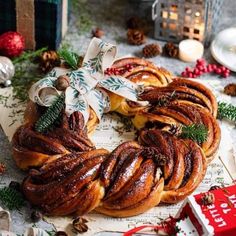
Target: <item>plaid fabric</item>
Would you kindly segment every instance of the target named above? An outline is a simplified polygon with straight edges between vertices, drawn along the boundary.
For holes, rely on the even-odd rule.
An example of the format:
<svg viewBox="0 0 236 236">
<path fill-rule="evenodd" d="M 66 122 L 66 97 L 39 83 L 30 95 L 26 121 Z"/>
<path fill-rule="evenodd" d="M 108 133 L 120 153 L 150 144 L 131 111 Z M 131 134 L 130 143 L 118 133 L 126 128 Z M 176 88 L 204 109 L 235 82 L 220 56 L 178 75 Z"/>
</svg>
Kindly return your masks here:
<svg viewBox="0 0 236 236">
<path fill-rule="evenodd" d="M 60 43 L 62 37 L 61 33 L 62 21 L 62 0 L 57 0 L 52 1 L 52 0 L 47 1 L 43 0 L 35 0 L 35 29 L 36 47 L 39 48 L 46 46 L 47 46 L 51 49 L 54 49 L 58 47 Z"/>
<path fill-rule="evenodd" d="M 15 4 L 15 0 L 0 0 L 0 34 L 1 34 L 5 32 L 10 30 L 15 31 L 16 29 L 16 17 Z"/>
<path fill-rule="evenodd" d="M 61 29 L 62 25 L 62 0 L 35 0 L 35 32 L 36 48 L 47 47 L 50 49 L 57 49 L 61 41 L 62 35 Z M 16 17 L 15 4 L 15 0 L 0 0 L 0 34 L 10 30 L 15 31 L 16 29 Z"/>
</svg>

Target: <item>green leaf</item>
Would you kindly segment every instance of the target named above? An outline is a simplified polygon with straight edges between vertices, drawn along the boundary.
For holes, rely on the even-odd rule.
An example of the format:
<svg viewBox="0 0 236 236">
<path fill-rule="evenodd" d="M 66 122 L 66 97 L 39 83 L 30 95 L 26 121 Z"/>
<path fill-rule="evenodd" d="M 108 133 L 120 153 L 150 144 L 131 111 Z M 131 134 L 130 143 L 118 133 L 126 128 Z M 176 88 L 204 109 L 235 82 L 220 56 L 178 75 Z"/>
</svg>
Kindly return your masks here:
<svg viewBox="0 0 236 236">
<path fill-rule="evenodd" d="M 59 119 L 61 112 L 65 105 L 65 95 L 63 92 L 61 95 L 57 97 L 57 98 L 53 103 L 47 110 L 39 119 L 36 123 L 35 126 L 35 130 L 38 132 L 43 133 L 50 129 L 57 120 Z"/>
<path fill-rule="evenodd" d="M 224 118 L 232 121 L 236 121 L 236 106 L 233 105 L 229 103 L 222 102 L 218 102 L 218 112 L 217 117 L 218 119 L 222 119 Z"/>
<path fill-rule="evenodd" d="M 19 210 L 23 205 L 24 207 L 25 201 L 21 193 L 12 188 L 8 187 L 5 187 L 0 189 L 0 200 L 2 204 L 10 210 L 15 210 L 15 209 Z"/>
<path fill-rule="evenodd" d="M 182 133 L 181 131 L 180 137 L 186 139 L 190 139 L 197 142 L 199 144 L 200 144 L 207 140 L 208 131 L 206 127 L 202 124 L 191 124 L 193 125 L 183 126 L 182 127 Z"/>
</svg>

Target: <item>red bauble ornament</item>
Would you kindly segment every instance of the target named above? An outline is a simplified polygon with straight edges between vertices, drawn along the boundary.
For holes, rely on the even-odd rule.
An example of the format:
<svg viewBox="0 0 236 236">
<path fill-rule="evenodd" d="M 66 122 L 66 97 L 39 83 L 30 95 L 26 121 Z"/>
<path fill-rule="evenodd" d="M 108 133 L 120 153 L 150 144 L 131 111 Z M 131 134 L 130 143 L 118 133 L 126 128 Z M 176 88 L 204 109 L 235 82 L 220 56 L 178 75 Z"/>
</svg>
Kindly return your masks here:
<svg viewBox="0 0 236 236">
<path fill-rule="evenodd" d="M 0 55 L 3 55 L 9 57 L 14 57 L 18 56 L 22 53 L 25 48 L 25 41 L 22 35 L 16 32 L 9 31 L 1 35 L 0 36 Z"/>
</svg>

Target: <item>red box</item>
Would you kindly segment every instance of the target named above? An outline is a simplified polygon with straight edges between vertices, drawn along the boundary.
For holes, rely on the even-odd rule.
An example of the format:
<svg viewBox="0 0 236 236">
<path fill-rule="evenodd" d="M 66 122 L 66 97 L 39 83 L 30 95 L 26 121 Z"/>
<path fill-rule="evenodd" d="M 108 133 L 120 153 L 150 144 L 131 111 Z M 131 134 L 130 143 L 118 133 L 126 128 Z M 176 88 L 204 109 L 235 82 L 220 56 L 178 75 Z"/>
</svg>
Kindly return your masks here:
<svg viewBox="0 0 236 236">
<path fill-rule="evenodd" d="M 227 187 L 211 191 L 210 191 L 214 196 L 215 200 L 213 204 L 209 205 L 203 205 L 202 202 L 203 193 L 188 197 L 181 208 L 177 215 L 178 218 L 182 219 L 177 225 L 181 231 L 177 235 L 181 236 L 190 234 L 190 231 L 192 236 L 196 235 L 205 236 L 211 235 L 220 236 L 236 236 L 236 185 Z"/>
</svg>

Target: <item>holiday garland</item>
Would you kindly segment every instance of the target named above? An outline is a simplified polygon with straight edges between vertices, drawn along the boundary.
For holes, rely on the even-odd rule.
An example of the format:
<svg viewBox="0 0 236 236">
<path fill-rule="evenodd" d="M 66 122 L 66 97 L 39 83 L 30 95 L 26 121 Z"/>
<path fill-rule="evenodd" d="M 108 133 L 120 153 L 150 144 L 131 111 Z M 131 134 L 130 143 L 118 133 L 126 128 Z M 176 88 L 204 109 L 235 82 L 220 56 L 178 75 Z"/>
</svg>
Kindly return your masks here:
<svg viewBox="0 0 236 236">
<path fill-rule="evenodd" d="M 53 103 L 47 110 L 39 119 L 36 123 L 35 126 L 35 130 L 38 132 L 43 133 L 49 130 L 60 117 L 61 111 L 63 110 L 65 103 L 65 95 L 63 92 L 61 95 L 57 97 L 57 98 Z"/>
</svg>

